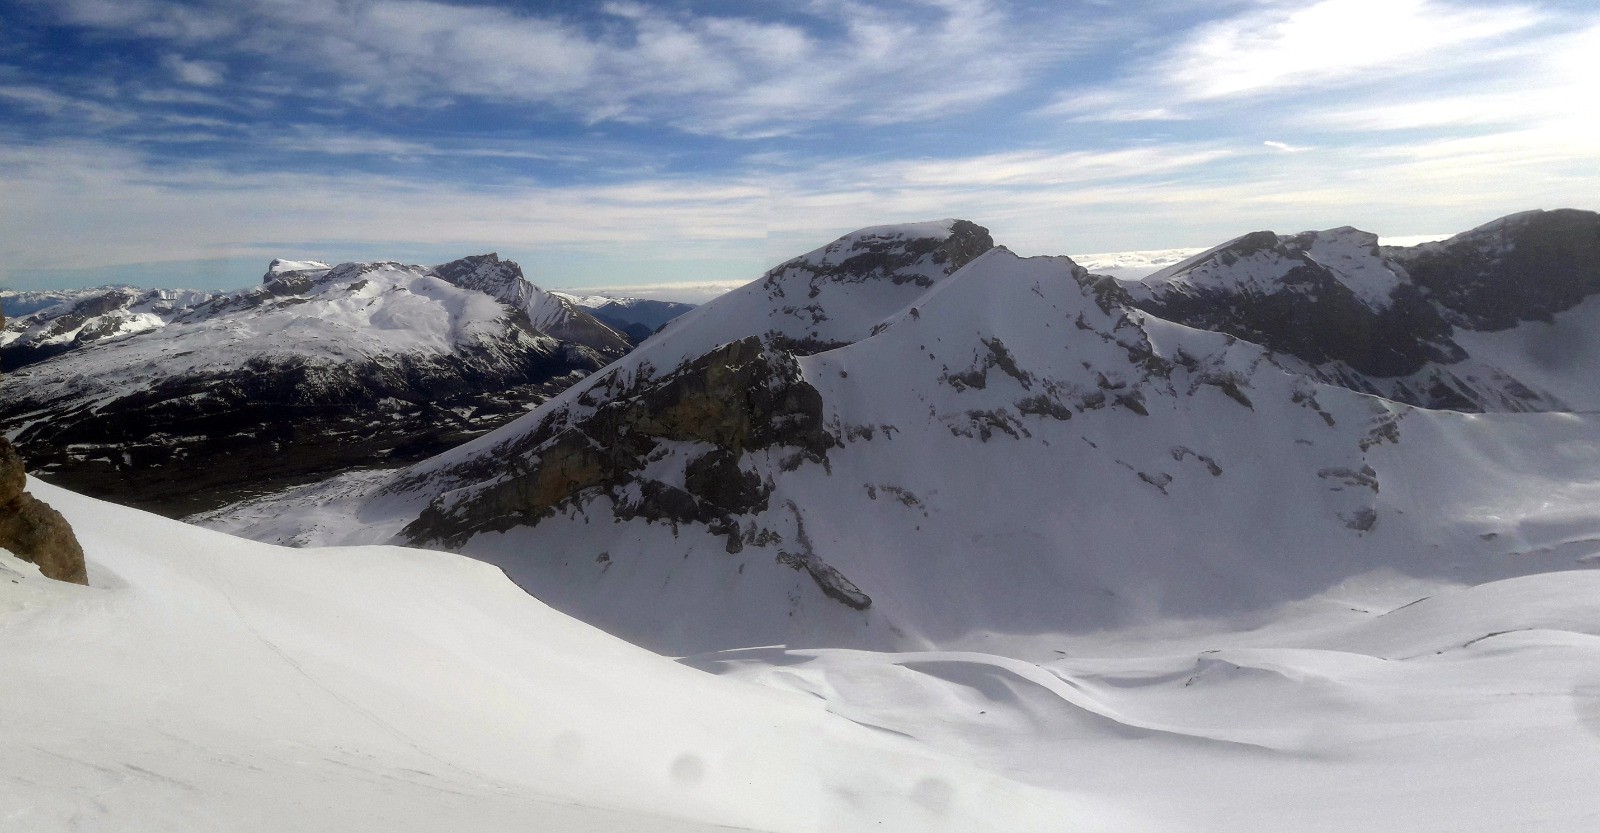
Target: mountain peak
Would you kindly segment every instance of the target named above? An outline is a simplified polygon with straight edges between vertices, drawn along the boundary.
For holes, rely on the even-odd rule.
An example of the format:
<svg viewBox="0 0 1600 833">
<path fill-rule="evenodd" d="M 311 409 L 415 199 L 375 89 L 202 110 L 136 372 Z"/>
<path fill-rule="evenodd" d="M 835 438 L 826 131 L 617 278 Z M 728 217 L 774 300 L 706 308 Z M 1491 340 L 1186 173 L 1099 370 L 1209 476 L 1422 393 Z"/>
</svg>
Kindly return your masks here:
<svg viewBox="0 0 1600 833">
<path fill-rule="evenodd" d="M 867 227 L 843 236 L 828 245 L 785 263 L 766 274 L 764 285 L 781 296 L 789 294 L 784 284 L 805 273 L 808 297 L 816 297 L 821 283 L 862 283 L 872 281 L 888 281 L 898 285 L 908 283 L 925 288 L 964 265 L 995 245 L 987 229 L 968 220 L 946 219 L 937 221 Z"/>
<path fill-rule="evenodd" d="M 332 268 L 329 264 L 317 261 L 304 261 L 280 259 L 273 259 L 263 277 L 263 284 L 286 276 L 303 274 L 308 277 L 312 277 L 311 273 L 325 273 Z"/>
</svg>

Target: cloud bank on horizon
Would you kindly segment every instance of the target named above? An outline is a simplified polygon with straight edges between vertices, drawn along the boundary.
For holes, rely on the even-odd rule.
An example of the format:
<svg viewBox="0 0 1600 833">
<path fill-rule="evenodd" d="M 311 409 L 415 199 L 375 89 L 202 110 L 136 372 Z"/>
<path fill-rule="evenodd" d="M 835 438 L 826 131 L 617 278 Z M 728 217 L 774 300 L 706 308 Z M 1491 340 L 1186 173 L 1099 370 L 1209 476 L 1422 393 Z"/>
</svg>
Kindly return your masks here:
<svg viewBox="0 0 1600 833">
<path fill-rule="evenodd" d="M 0 282 L 21 288 L 124 280 L 233 286 L 252 281 L 270 256 L 438 261 L 485 249 L 518 259 L 543 286 L 746 280 L 780 260 L 857 226 L 949 216 L 972 217 L 1023 254 L 1202 246 L 1260 227 L 1291 231 L 1352 223 L 1390 236 L 1461 230 L 1508 212 L 1537 207 L 1595 207 L 1600 160 L 1600 15 L 1591 0 L 1229 0 L 1219 3 L 998 0 L 813 0 L 807 3 L 351 0 L 0 0 L 8 24 L 0 58 Z"/>
</svg>

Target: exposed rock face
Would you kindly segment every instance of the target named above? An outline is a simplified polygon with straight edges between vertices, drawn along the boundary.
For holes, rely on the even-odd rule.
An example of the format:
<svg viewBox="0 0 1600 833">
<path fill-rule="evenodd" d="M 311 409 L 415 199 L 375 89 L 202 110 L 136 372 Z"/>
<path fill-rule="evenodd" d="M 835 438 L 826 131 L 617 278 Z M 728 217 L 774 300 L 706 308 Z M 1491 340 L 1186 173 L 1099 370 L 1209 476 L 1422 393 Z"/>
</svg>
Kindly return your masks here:
<svg viewBox="0 0 1600 833">
<path fill-rule="evenodd" d="M 734 517 L 766 509 L 771 485 L 740 465 L 744 453 L 766 449 L 791 448 L 789 465 L 822 460 L 836 439 L 823 428 L 821 396 L 802 377 L 790 354 L 765 348 L 758 338 L 752 337 L 725 345 L 662 378 L 608 394 L 603 404 L 590 397 L 579 398 L 578 408 L 559 409 L 491 454 L 478 456 L 462 464 L 418 474 L 391 487 L 391 491 L 446 488 L 401 534 L 412 543 L 457 545 L 476 534 L 538 524 L 562 506 L 589 497 L 608 496 L 617 518 L 703 523 L 726 537 L 729 551 L 740 550 L 742 530 Z M 651 463 L 663 458 L 666 444 L 684 444 L 695 450 L 678 477 L 643 475 Z"/>
<path fill-rule="evenodd" d="M 758 286 L 764 293 L 760 314 L 769 317 L 771 328 L 764 336 L 767 342 L 799 355 L 809 355 L 850 343 L 869 334 L 858 332 L 862 309 L 875 311 L 868 326 L 995 246 L 986 228 L 966 220 L 949 220 L 935 223 L 867 228 L 844 237 L 823 248 L 790 260 L 769 271 Z"/>
<path fill-rule="evenodd" d="M 1255 231 L 1146 278 L 1131 288 L 1132 303 L 1153 315 L 1255 342 L 1305 363 L 1298 369 L 1329 383 L 1423 407 L 1464 411 L 1544 411 L 1573 409 L 1569 396 L 1588 394 L 1519 377 L 1527 363 L 1512 339 L 1488 352 L 1468 353 L 1469 335 L 1510 329 L 1523 322 L 1545 322 L 1600 292 L 1600 213 L 1567 209 L 1511 215 L 1444 241 L 1408 248 L 1379 248 L 1376 236 L 1349 227 L 1291 235 Z"/>
<path fill-rule="evenodd" d="M 1244 235 L 1136 286 L 1133 298 L 1141 308 L 1167 319 L 1245 339 L 1316 364 L 1340 361 L 1361 373 L 1384 377 L 1401 376 L 1417 372 L 1428 362 L 1454 362 L 1465 355 L 1449 338 L 1451 327 L 1416 287 L 1388 269 L 1379 255 L 1376 235 L 1348 228 L 1286 236 L 1264 231 Z M 1367 274 L 1361 295 L 1350 276 L 1340 270 L 1364 255 L 1363 272 L 1388 273 L 1386 281 Z"/>
<path fill-rule="evenodd" d="M 956 220 L 950 225 L 948 237 L 931 236 L 909 239 L 864 237 L 850 242 L 847 254 L 836 262 L 817 263 L 806 258 L 799 258 L 770 272 L 767 278 L 768 285 L 775 285 L 789 265 L 799 267 L 810 273 L 813 298 L 822 283 L 860 283 L 886 280 L 895 284 L 910 283 L 923 288 L 933 285 L 934 280 L 923 267 L 926 262 L 942 267 L 945 274 L 952 273 L 995 246 L 988 229 L 966 220 Z"/>
<path fill-rule="evenodd" d="M 1406 249 L 1390 249 L 1385 252 L 1404 265 L 1414 282 L 1430 292 L 1452 324 L 1474 330 L 1503 330 L 1523 321 L 1548 321 L 1553 314 L 1569 309 L 1600 290 L 1600 214 L 1573 208 L 1511 215 L 1444 241 Z"/>
</svg>

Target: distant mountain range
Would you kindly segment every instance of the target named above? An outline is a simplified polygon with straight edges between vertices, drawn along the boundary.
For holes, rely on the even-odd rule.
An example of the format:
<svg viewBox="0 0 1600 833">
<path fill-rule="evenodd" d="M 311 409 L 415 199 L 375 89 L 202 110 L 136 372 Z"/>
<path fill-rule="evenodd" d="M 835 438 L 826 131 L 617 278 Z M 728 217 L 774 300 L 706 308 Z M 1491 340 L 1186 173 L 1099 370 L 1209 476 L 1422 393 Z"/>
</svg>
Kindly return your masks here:
<svg viewBox="0 0 1600 833">
<path fill-rule="evenodd" d="M 518 265 L 489 253 L 427 268 L 386 262 L 340 264 L 274 260 L 258 287 L 231 293 L 110 288 L 17 297 L 24 306 L 55 300 L 9 322 L 0 338 L 0 360 L 11 374 L 0 394 L 0 420 L 36 473 L 81 491 L 175 514 L 187 514 L 253 493 L 349 470 L 421 459 L 504 423 L 632 348 L 630 338 L 595 318 L 568 296 L 541 290 L 525 280 Z"/>
</svg>

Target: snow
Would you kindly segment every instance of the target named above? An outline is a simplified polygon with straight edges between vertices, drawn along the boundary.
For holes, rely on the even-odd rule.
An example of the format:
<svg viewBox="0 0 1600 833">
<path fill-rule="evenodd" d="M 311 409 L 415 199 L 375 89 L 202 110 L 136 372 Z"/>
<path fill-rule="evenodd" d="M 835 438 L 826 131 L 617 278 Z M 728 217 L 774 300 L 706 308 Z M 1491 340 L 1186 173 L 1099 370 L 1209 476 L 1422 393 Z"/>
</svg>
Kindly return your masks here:
<svg viewBox="0 0 1600 833">
<path fill-rule="evenodd" d="M 1392 292 L 1403 280 L 1393 269 L 1378 256 L 1378 239 L 1376 235 L 1349 227 L 1343 227 L 1316 234 L 1306 252 L 1311 259 L 1333 271 L 1340 283 L 1353 291 L 1370 309 L 1381 309 L 1387 306 Z"/>
<path fill-rule="evenodd" d="M 546 608 L 485 564 L 440 553 L 388 547 L 289 550 L 232 538 L 29 483 L 76 525 L 90 559 L 91 588 L 58 584 L 0 552 L 0 829 L 36 833 L 90 829 L 609 831 L 1128 831 L 1582 831 L 1600 812 L 1590 781 L 1600 759 L 1600 572 L 1552 572 L 1469 587 L 1404 584 L 1392 607 L 1353 608 L 1350 587 L 1337 588 L 1252 625 L 1202 629 L 1169 619 L 1165 638 L 1130 629 L 1064 635 L 1033 646 L 995 638 L 988 650 L 879 651 L 750 647 L 668 661 Z"/>
<path fill-rule="evenodd" d="M 27 315 L 9 317 L 0 336 L 0 347 L 15 345 L 45 346 L 72 344 L 86 330 L 96 333 L 97 338 L 106 339 L 152 331 L 165 326 L 189 308 L 212 299 L 215 293 L 192 290 L 144 290 L 133 287 L 103 287 L 94 289 L 56 293 L 60 301 L 42 307 Z M 61 317 L 77 312 L 79 303 L 99 301 L 100 307 L 91 310 L 77 326 L 63 327 Z"/>
<path fill-rule="evenodd" d="M 446 554 L 389 547 L 296 551 L 252 543 L 80 497 L 33 482 L 29 488 L 62 510 L 77 528 L 91 564 L 89 589 L 50 582 L 5 557 L 0 566 L 0 695 L 0 826 L 7 830 L 411 830 L 686 831 L 1019 830 L 1066 824 L 1086 830 L 1160 829 L 1075 790 L 1043 790 L 828 712 L 815 698 L 716 677 L 643 651 L 542 606 L 486 564 Z"/>
<path fill-rule="evenodd" d="M 280 259 L 274 259 L 269 265 L 267 276 L 276 276 L 296 272 L 327 271 L 332 267 L 328 264 L 317 261 L 303 261 Z"/>
<path fill-rule="evenodd" d="M 1092 283 L 1066 258 L 1022 258 L 998 248 L 910 297 L 852 344 L 799 359 L 804 378 L 821 393 L 825 422 L 840 440 L 826 464 L 785 469 L 785 448 L 746 453 L 744 465 L 775 485 L 766 510 L 740 520 L 793 543 L 803 522 L 818 556 L 874 600 L 866 611 L 851 611 L 824 595 L 810 578 L 775 560 L 780 547 L 748 546 L 735 556 L 701 525 L 614 521 L 610 497 L 592 496 L 534 526 L 478 535 L 461 551 L 503 567 L 515 580 L 558 608 L 657 651 L 685 654 L 763 644 L 893 650 L 1032 650 L 1068 635 L 1178 620 L 1238 628 L 1340 586 L 1396 569 L 1433 588 L 1586 565 L 1586 541 L 1600 538 L 1600 423 L 1590 414 L 1507 414 L 1476 416 L 1409 408 L 1290 373 L 1258 346 L 1102 304 Z M 305 489 L 274 513 L 269 504 L 206 521 L 253 538 L 321 544 L 390 542 L 433 496 L 453 504 L 533 461 L 505 450 L 548 414 L 581 414 L 586 390 L 604 399 L 624 373 L 661 374 L 683 354 L 719 341 L 721 320 L 697 311 L 624 359 L 508 426 L 394 476 L 428 485 L 422 492 L 394 493 L 378 482 L 331 494 Z M 694 449 L 664 448 L 653 472 L 673 486 Z M 1362 605 L 1384 604 L 1387 592 L 1365 590 Z"/>
</svg>

